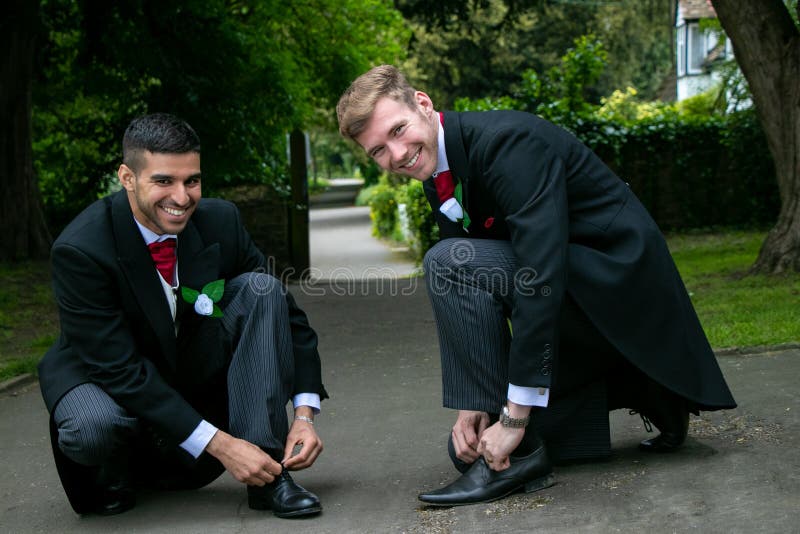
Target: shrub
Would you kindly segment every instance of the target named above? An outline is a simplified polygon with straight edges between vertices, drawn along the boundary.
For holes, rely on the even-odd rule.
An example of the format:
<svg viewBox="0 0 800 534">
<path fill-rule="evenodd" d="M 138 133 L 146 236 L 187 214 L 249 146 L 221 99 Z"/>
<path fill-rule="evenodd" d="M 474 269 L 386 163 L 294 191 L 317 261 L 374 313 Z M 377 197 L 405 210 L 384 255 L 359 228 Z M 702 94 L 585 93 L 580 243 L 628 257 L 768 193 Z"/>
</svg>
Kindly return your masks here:
<svg viewBox="0 0 800 534">
<path fill-rule="evenodd" d="M 409 236 L 408 243 L 417 262 L 420 263 L 426 251 L 438 241 L 439 235 L 438 227 L 432 214 L 430 205 L 424 193 L 422 181 L 413 180 L 398 190 L 397 202 L 405 204 L 408 223 Z"/>
<path fill-rule="evenodd" d="M 388 177 L 384 173 L 378 180 L 377 184 L 369 187 L 363 188 L 356 199 L 357 204 L 367 204 L 370 208 L 370 215 L 372 222 L 372 233 L 377 237 L 395 239 L 399 233 L 397 209 L 397 187 L 391 183 Z"/>
</svg>

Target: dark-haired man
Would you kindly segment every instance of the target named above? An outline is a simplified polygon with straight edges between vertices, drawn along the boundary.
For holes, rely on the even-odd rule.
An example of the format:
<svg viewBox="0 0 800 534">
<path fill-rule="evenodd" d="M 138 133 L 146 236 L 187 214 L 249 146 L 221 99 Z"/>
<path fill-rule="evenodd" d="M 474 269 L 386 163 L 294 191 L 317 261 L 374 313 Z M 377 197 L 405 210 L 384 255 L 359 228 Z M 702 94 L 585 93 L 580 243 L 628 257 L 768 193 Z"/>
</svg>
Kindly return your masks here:
<svg viewBox="0 0 800 534">
<path fill-rule="evenodd" d="M 665 453 L 679 448 L 686 437 L 689 412 L 736 407 L 657 225 L 629 188 L 585 146 L 567 132 L 531 114 L 512 111 L 473 113 L 437 113 L 428 95 L 412 88 L 396 68 L 383 64 L 357 78 L 339 100 L 337 111 L 341 135 L 356 141 L 383 169 L 422 180 L 443 239 L 426 253 L 424 267 L 440 340 L 445 406 L 459 411 L 448 445 L 452 459 L 463 475 L 446 487 L 419 496 L 422 501 L 435 505 L 457 505 L 494 500 L 519 490 L 534 491 L 552 484 L 551 461 L 601 457 L 610 453 L 608 409 L 627 407 L 638 411 L 661 431 L 659 436 L 641 442 L 640 449 Z"/>
<path fill-rule="evenodd" d="M 201 197 L 200 141 L 190 125 L 170 114 L 151 114 L 133 120 L 125 132 L 118 177 L 123 190 L 91 204 L 63 230 L 52 248 L 53 285 L 60 313 L 61 335 L 39 365 L 40 384 L 51 418 L 51 440 L 61 480 L 75 512 L 112 515 L 134 507 L 137 487 L 183 489 L 203 487 L 226 470 L 237 480 L 247 484 L 249 507 L 270 510 L 282 518 L 320 513 L 320 499 L 294 482 L 287 471 L 311 466 L 323 448 L 312 422 L 326 393 L 322 384 L 316 334 L 281 282 L 265 273 L 266 261 L 245 230 L 233 203 Z M 295 418 L 289 427 L 285 404 L 292 398 Z"/>
</svg>

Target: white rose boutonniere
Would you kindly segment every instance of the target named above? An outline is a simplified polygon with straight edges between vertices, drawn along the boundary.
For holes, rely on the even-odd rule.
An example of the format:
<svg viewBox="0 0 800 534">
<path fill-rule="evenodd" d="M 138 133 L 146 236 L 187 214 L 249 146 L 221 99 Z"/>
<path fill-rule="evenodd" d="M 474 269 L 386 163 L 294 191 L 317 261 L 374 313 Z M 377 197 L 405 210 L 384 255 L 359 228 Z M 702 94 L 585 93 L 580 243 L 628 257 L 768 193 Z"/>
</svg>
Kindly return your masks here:
<svg viewBox="0 0 800 534">
<path fill-rule="evenodd" d="M 185 286 L 181 286 L 181 293 L 184 300 L 189 304 L 193 304 L 195 310 L 199 315 L 215 317 L 220 317 L 223 315 L 221 310 L 217 304 L 224 294 L 224 280 L 221 279 L 207 284 L 199 291 L 190 288 Z"/>
<path fill-rule="evenodd" d="M 463 210 L 462 208 L 456 199 L 451 197 L 440 206 L 440 210 L 447 218 L 453 222 L 457 222 L 463 219 Z"/>
<path fill-rule="evenodd" d="M 212 315 L 214 307 L 214 302 L 205 294 L 200 294 L 194 304 L 194 309 L 198 314 L 207 316 Z"/>
</svg>

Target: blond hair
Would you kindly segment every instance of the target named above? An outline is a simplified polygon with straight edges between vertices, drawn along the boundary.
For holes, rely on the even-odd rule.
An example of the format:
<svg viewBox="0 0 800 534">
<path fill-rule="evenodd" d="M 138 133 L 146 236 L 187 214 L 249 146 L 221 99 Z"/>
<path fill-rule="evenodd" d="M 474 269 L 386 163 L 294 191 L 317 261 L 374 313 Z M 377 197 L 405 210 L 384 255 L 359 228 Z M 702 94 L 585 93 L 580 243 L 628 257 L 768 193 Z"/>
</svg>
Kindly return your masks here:
<svg viewBox="0 0 800 534">
<path fill-rule="evenodd" d="M 371 69 L 354 80 L 340 98 L 336 108 L 339 125 L 339 131 L 342 136 L 349 139 L 353 139 L 363 131 L 375 108 L 377 102 L 383 97 L 387 97 L 399 102 L 403 102 L 412 108 L 416 108 L 416 91 L 397 68 L 391 65 L 380 65 Z"/>
</svg>

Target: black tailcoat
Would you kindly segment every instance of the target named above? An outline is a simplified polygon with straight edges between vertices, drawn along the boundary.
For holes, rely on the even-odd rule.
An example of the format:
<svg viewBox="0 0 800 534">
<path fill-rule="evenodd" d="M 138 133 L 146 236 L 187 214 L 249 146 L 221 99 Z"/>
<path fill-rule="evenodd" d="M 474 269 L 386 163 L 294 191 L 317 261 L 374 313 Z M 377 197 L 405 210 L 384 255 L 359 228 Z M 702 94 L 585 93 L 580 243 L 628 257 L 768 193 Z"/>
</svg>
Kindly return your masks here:
<svg viewBox="0 0 800 534">
<path fill-rule="evenodd" d="M 464 206 L 472 221 L 468 233 L 439 212 L 440 203 L 431 179 L 425 182 L 425 190 L 440 229 L 440 237 L 466 237 L 510 240 L 521 273 L 515 281 L 514 307 L 511 314 L 513 335 L 509 357 L 509 381 L 519 386 L 548 387 L 552 383 L 546 356 L 558 353 L 558 318 L 565 291 L 569 293 L 597 328 L 627 359 L 646 374 L 705 409 L 733 408 L 734 402 L 659 228 L 631 190 L 590 150 L 568 132 L 534 115 L 513 111 L 486 112 L 444 113 L 445 147 L 450 169 L 463 188 Z"/>
</svg>

